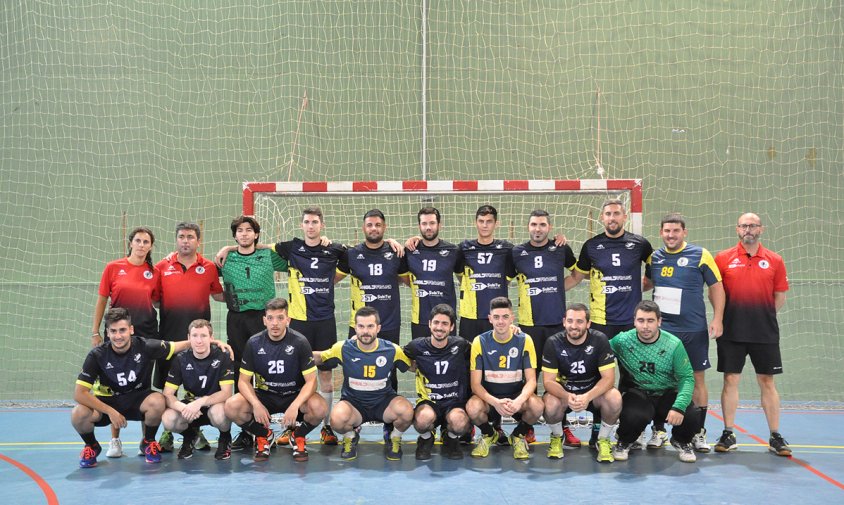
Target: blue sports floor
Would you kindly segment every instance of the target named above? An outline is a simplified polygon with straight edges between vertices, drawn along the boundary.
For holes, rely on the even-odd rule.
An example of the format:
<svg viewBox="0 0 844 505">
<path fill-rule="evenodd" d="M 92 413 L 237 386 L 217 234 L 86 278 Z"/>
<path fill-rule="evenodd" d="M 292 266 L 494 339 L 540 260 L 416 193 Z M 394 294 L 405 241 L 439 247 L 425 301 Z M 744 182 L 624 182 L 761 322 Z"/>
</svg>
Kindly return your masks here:
<svg viewBox="0 0 844 505">
<path fill-rule="evenodd" d="M 631 453 L 630 461 L 599 465 L 588 448 L 566 449 L 563 461 L 546 459 L 548 429 L 540 425 L 530 461 L 514 462 L 510 447 L 494 448 L 488 458 L 480 460 L 469 458 L 470 446 L 464 446 L 466 457 L 458 462 L 441 458 L 436 451 L 430 462 L 417 462 L 413 455 L 416 435 L 412 430 L 405 435 L 404 459 L 393 463 L 383 457 L 380 426 L 365 426 L 358 459 L 348 463 L 339 459 L 339 448 L 310 443 L 310 461 L 293 463 L 289 449 L 275 449 L 268 463 L 253 463 L 251 453 L 234 453 L 231 460 L 217 462 L 209 452 L 196 452 L 191 460 L 179 460 L 169 452 L 160 465 L 149 465 L 133 454 L 141 433 L 138 422 L 123 431 L 124 448 L 130 455 L 115 460 L 100 456 L 97 468 L 81 470 L 77 464 L 82 444 L 69 424 L 69 408 L 48 409 L 0 409 L 0 503 L 7 504 L 253 504 L 285 503 L 296 504 L 485 504 L 660 503 L 664 504 L 723 503 L 753 504 L 780 503 L 844 504 L 844 410 L 783 410 L 781 430 L 795 452 L 792 458 L 781 458 L 767 452 L 767 428 L 760 410 L 741 409 L 737 416 L 739 451 L 727 454 L 699 454 L 697 464 L 680 463 L 672 447 Z M 722 429 L 718 410 L 712 409 L 707 424 L 712 444 Z M 98 439 L 108 441 L 108 428 L 97 428 Z M 214 429 L 204 428 L 209 440 L 217 438 Z M 585 440 L 589 432 L 580 428 L 575 432 Z"/>
</svg>

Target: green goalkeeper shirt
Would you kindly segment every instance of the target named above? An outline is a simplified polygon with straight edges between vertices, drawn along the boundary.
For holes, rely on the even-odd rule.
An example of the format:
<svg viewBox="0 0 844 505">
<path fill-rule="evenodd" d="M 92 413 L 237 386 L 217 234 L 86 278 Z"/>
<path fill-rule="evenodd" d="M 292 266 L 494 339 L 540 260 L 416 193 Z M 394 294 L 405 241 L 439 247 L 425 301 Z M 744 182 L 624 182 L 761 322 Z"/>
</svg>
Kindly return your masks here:
<svg viewBox="0 0 844 505">
<path fill-rule="evenodd" d="M 242 312 L 250 310 L 259 310 L 263 311 L 267 302 L 276 296 L 274 271 L 287 271 L 287 262 L 268 249 L 259 249 L 250 254 L 242 254 L 236 251 L 229 252 L 221 272 L 223 280 L 225 298 L 229 311 Z"/>
<path fill-rule="evenodd" d="M 677 391 L 676 399 L 671 407 L 674 411 L 684 412 L 692 400 L 694 385 L 693 370 L 684 347 L 680 339 L 661 329 L 658 339 L 648 345 L 639 340 L 635 328 L 615 335 L 609 342 L 623 371 L 619 387 L 622 392 L 628 389 L 635 388 L 652 395 L 659 395 L 669 391 Z"/>
</svg>

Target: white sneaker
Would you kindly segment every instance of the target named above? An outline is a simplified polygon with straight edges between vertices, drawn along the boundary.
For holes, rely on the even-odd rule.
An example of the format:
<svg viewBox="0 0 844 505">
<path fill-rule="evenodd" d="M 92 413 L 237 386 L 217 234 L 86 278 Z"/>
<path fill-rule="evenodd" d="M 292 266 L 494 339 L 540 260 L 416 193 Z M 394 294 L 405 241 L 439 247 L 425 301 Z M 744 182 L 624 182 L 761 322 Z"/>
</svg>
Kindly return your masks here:
<svg viewBox="0 0 844 505">
<path fill-rule="evenodd" d="M 702 429 L 699 433 L 694 436 L 692 440 L 692 444 L 695 451 L 703 453 L 710 453 L 711 448 L 706 439 L 706 430 Z"/>
<path fill-rule="evenodd" d="M 657 449 L 663 447 L 666 443 L 668 439 L 666 432 L 661 430 L 654 430 L 652 434 L 651 438 L 647 443 L 647 449 Z"/>
<path fill-rule="evenodd" d="M 621 442 L 617 442 L 612 452 L 613 459 L 616 461 L 627 461 L 629 458 L 629 451 L 631 446 L 627 444 Z"/>
<path fill-rule="evenodd" d="M 631 444 L 629 445 L 629 449 L 638 450 L 640 450 L 644 448 L 646 443 L 646 436 L 644 430 L 640 435 L 638 439 Z"/>
<path fill-rule="evenodd" d="M 696 462 L 696 457 L 692 443 L 688 443 L 682 444 L 672 438 L 670 442 L 673 447 L 678 451 L 678 457 L 680 461 L 688 463 L 692 463 Z"/>
<path fill-rule="evenodd" d="M 122 441 L 118 438 L 112 438 L 109 444 L 109 447 L 105 455 L 109 458 L 121 458 L 124 454 L 122 448 Z"/>
</svg>

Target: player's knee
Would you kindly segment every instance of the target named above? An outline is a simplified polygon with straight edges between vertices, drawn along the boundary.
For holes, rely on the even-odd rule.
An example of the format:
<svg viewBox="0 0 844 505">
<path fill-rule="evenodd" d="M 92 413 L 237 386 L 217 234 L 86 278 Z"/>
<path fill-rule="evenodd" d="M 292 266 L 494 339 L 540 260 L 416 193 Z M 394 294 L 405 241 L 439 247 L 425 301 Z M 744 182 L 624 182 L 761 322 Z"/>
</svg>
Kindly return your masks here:
<svg viewBox="0 0 844 505">
<path fill-rule="evenodd" d="M 157 392 L 154 392 L 145 398 L 141 406 L 141 411 L 146 414 L 159 415 L 159 416 L 163 414 L 166 408 L 166 401 L 163 395 Z"/>
<path fill-rule="evenodd" d="M 723 377 L 724 388 L 737 388 L 740 382 L 741 375 L 733 373 L 725 373 Z"/>
<path fill-rule="evenodd" d="M 422 405 L 415 410 L 413 422 L 415 427 L 423 429 L 430 432 L 436 419 L 436 415 L 433 409 L 428 405 Z"/>
<path fill-rule="evenodd" d="M 454 433 L 463 435 L 470 430 L 470 421 L 466 412 L 461 409 L 455 409 L 450 411 L 446 417 L 448 429 Z"/>
<path fill-rule="evenodd" d="M 177 425 L 177 419 L 182 416 L 173 409 L 168 409 L 163 413 L 161 421 L 163 425 L 165 430 L 178 432 Z"/>
<path fill-rule="evenodd" d="M 306 404 L 307 413 L 310 417 L 319 418 L 324 418 L 328 411 L 328 405 L 326 400 L 319 394 L 313 394 L 308 400 Z"/>
</svg>

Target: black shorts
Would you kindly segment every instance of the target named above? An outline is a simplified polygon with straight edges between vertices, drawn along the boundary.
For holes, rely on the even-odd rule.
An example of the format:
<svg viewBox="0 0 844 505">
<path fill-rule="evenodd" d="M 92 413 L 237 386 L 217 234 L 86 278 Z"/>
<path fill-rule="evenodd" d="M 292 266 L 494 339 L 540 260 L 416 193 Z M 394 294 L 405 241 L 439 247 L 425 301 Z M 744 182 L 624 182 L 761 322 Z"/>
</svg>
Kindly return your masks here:
<svg viewBox="0 0 844 505">
<path fill-rule="evenodd" d="M 591 329 L 602 332 L 606 335 L 609 340 L 613 338 L 620 333 L 634 328 L 634 325 L 632 323 L 627 325 L 608 325 L 600 324 L 592 322 L 590 326 Z"/>
<path fill-rule="evenodd" d="M 124 394 L 109 396 L 97 396 L 97 398 L 107 405 L 113 408 L 128 420 L 137 421 L 143 421 L 143 415 L 139 408 L 144 401 L 150 394 L 161 394 L 150 390 L 139 390 Z M 109 416 L 102 412 L 101 418 L 93 424 L 96 426 L 102 427 L 111 424 Z"/>
<path fill-rule="evenodd" d="M 365 403 L 353 398 L 347 397 L 341 397 L 341 401 L 345 401 L 352 405 L 362 416 L 362 423 L 371 422 L 384 422 L 384 413 L 394 398 L 398 397 L 399 395 L 395 393 L 388 393 L 383 400 L 373 404 Z"/>
<path fill-rule="evenodd" d="M 422 407 L 427 405 L 433 409 L 436 415 L 436 419 L 433 426 L 447 426 L 447 416 L 449 412 L 455 409 L 461 409 L 465 410 L 465 402 L 462 403 L 454 401 L 452 402 L 438 403 L 428 400 L 419 400 L 416 405 L 414 411 L 414 418 L 415 416 L 415 412 Z"/>
<path fill-rule="evenodd" d="M 238 365 L 235 370 L 239 369 L 243 351 L 246 343 L 250 337 L 264 330 L 265 326 L 263 322 L 264 310 L 247 310 L 242 312 L 238 312 L 228 311 L 226 325 L 227 335 L 227 340 L 234 352 L 234 362 Z"/>
<path fill-rule="evenodd" d="M 425 338 L 431 335 L 429 327 L 427 321 L 425 324 L 415 323 L 411 323 L 411 338 L 415 340 L 415 339 L 420 338 Z M 451 335 L 456 335 L 456 328 L 452 330 Z"/>
<path fill-rule="evenodd" d="M 328 349 L 337 342 L 337 335 L 336 320 L 333 318 L 317 321 L 306 321 L 291 319 L 289 327 L 305 336 L 311 346 L 313 351 L 324 351 Z M 318 369 L 323 371 L 333 369 L 322 365 L 318 365 Z"/>
<path fill-rule="evenodd" d="M 294 394 L 287 396 L 281 396 L 277 394 L 262 390 L 255 390 L 256 396 L 270 414 L 283 414 L 288 409 L 298 395 Z M 303 413 L 300 411 L 297 415 L 297 420 L 300 421 L 304 420 Z"/>
<path fill-rule="evenodd" d="M 400 345 L 400 328 L 393 329 L 389 330 L 385 330 L 383 329 L 378 333 L 377 337 L 391 342 Z M 348 338 L 353 338 L 356 334 L 355 329 L 350 327 L 349 330 Z"/>
<path fill-rule="evenodd" d="M 459 327 L 458 334 L 463 338 L 469 342 L 471 342 L 479 335 L 494 328 L 488 319 L 477 319 L 461 318 L 459 322 Z"/>
<path fill-rule="evenodd" d="M 711 364 L 709 358 L 709 335 L 707 330 L 695 332 L 670 332 L 681 340 L 688 355 L 690 362 L 694 371 L 702 371 L 711 368 Z"/>
<path fill-rule="evenodd" d="M 521 331 L 531 336 L 538 361 L 542 360 L 545 343 L 549 337 L 561 332 L 564 330 L 563 324 L 557 325 L 535 326 L 519 326 Z"/>
<path fill-rule="evenodd" d="M 717 344 L 718 363 L 717 370 L 723 373 L 741 373 L 749 354 L 756 373 L 763 375 L 774 375 L 783 373 L 781 354 L 778 342 L 772 344 L 736 342 L 728 340 L 718 339 Z"/>
</svg>

